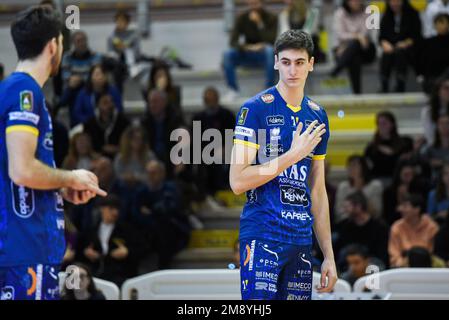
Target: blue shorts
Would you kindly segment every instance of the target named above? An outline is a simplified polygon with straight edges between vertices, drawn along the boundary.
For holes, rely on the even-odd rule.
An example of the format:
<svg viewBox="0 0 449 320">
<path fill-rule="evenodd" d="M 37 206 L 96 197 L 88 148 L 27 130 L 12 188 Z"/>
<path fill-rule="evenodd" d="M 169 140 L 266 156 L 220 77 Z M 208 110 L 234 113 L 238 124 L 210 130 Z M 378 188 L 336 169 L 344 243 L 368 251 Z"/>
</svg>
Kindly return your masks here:
<svg viewBox="0 0 449 320">
<path fill-rule="evenodd" d="M 241 292 L 243 300 L 310 300 L 312 295 L 312 280 L 313 278 L 311 246 L 299 246 L 278 242 L 262 240 L 248 240 L 244 239 L 240 241 L 240 258 Z"/>
<path fill-rule="evenodd" d="M 58 273 L 60 270 L 60 265 L 50 265 L 38 264 L 37 265 L 10 267 L 0 267 L 0 300 L 59 300 L 59 286 Z"/>
</svg>

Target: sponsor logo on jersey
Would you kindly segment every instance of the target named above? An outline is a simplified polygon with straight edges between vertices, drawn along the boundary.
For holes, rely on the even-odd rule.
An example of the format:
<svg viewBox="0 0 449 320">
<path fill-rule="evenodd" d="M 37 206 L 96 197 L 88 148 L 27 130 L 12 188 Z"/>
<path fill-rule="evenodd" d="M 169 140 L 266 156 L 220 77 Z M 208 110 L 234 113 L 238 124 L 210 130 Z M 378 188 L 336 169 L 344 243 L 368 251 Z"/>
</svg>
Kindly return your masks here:
<svg viewBox="0 0 449 320">
<path fill-rule="evenodd" d="M 262 246 L 261 244 L 261 248 L 266 252 L 272 255 L 276 258 L 276 262 L 280 261 L 279 260 L 278 254 L 273 250 L 270 250 L 267 244 L 263 244 Z"/>
<path fill-rule="evenodd" d="M 12 121 L 23 121 L 30 122 L 35 125 L 37 125 L 39 121 L 40 117 L 37 115 L 33 113 L 27 111 L 23 111 L 19 112 L 15 111 L 17 112 L 13 112 L 9 113 L 9 120 Z"/>
<path fill-rule="evenodd" d="M 274 115 L 266 117 L 267 124 L 268 126 L 279 125 L 284 125 L 284 116 L 282 115 Z"/>
<path fill-rule="evenodd" d="M 261 96 L 261 98 L 263 102 L 268 104 L 273 102 L 275 99 L 274 95 L 270 94 L 265 94 Z"/>
<path fill-rule="evenodd" d="M 274 143 L 272 144 L 270 143 L 265 146 L 265 154 L 267 157 L 272 156 L 278 155 L 284 153 L 283 145 L 279 143 Z"/>
<path fill-rule="evenodd" d="M 288 294 L 287 299 L 288 300 L 309 300 L 310 297 L 307 295 L 300 295 Z"/>
<path fill-rule="evenodd" d="M 47 132 L 43 140 L 43 147 L 48 150 L 50 151 L 53 150 L 53 137 L 52 132 Z"/>
<path fill-rule="evenodd" d="M 246 291 L 248 287 L 248 282 L 250 281 L 246 280 L 242 280 L 242 287 L 243 291 Z"/>
<path fill-rule="evenodd" d="M 257 193 L 256 189 L 252 189 L 248 191 L 247 194 L 248 203 L 255 203 L 257 200 Z"/>
<path fill-rule="evenodd" d="M 294 211 L 282 210 L 281 212 L 281 216 L 283 219 L 294 220 L 306 221 L 311 219 L 310 215 L 306 212 L 298 212 Z"/>
<path fill-rule="evenodd" d="M 64 202 L 62 197 L 60 193 L 59 192 L 55 192 L 55 207 L 56 211 L 64 211 Z"/>
<path fill-rule="evenodd" d="M 260 280 L 264 280 L 277 282 L 278 278 L 278 274 L 273 272 L 261 271 L 256 271 L 255 274 L 256 279 Z"/>
<path fill-rule="evenodd" d="M 0 300 L 5 301 L 14 300 L 15 296 L 15 291 L 14 287 L 10 286 L 6 286 L 0 289 Z"/>
<path fill-rule="evenodd" d="M 270 129 L 270 141 L 277 140 L 279 140 L 281 138 L 280 135 L 280 129 L 279 127 L 275 127 L 277 128 Z"/>
<path fill-rule="evenodd" d="M 256 243 L 256 240 L 252 240 L 251 242 L 250 253 L 250 257 L 249 266 L 248 270 L 251 271 L 253 270 L 254 260 L 254 255 Z"/>
<path fill-rule="evenodd" d="M 245 121 L 246 121 L 247 115 L 249 111 L 249 109 L 247 108 L 242 108 L 241 112 L 238 119 L 238 124 L 240 125 L 244 125 Z"/>
<path fill-rule="evenodd" d="M 318 111 L 320 110 L 320 106 L 318 104 L 311 100 L 308 100 L 308 103 L 309 107 L 313 109 L 314 110 Z"/>
<path fill-rule="evenodd" d="M 245 136 L 247 137 L 251 137 L 255 136 L 255 132 L 254 129 L 249 128 L 240 126 L 236 126 L 235 129 L 235 135 Z"/>
<path fill-rule="evenodd" d="M 308 264 L 309 268 L 313 268 L 312 267 L 310 260 L 309 260 L 305 258 L 306 256 L 304 253 L 300 255 L 300 259 L 307 264 Z"/>
<path fill-rule="evenodd" d="M 33 110 L 33 92 L 28 90 L 26 90 L 20 92 L 20 107 L 22 111 L 27 111 L 32 112 Z"/>
<path fill-rule="evenodd" d="M 248 265 L 249 262 L 251 257 L 251 249 L 249 245 L 247 244 L 246 243 L 244 254 L 243 252 L 243 257 L 244 261 L 243 265 L 245 268 L 247 264 Z"/>
<path fill-rule="evenodd" d="M 35 210 L 35 206 L 34 191 L 24 186 L 18 186 L 11 182 L 12 196 L 12 204 L 14 213 L 21 218 L 28 218 L 32 216 Z"/>
<path fill-rule="evenodd" d="M 306 207 L 309 205 L 309 202 L 306 195 L 306 191 L 304 189 L 296 188 L 291 186 L 285 185 L 281 185 L 280 188 L 281 202 L 284 204 L 294 205 Z"/>
<path fill-rule="evenodd" d="M 288 282 L 287 287 L 291 289 L 307 291 L 310 291 L 312 287 L 312 285 L 311 283 L 299 282 Z"/>
</svg>

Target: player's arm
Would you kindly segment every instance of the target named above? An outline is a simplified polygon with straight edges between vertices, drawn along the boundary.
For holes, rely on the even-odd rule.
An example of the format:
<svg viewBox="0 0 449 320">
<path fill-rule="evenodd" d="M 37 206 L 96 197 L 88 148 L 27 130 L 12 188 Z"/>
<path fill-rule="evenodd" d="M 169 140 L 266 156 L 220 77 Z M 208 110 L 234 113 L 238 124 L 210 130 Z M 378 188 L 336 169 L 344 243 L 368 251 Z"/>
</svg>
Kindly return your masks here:
<svg viewBox="0 0 449 320">
<path fill-rule="evenodd" d="M 35 158 L 38 139 L 37 140 L 38 133 L 37 129 L 31 126 L 11 126 L 6 131 L 6 141 L 7 147 L 9 175 L 14 184 L 26 186 L 32 189 L 47 190 L 66 188 L 82 191 L 88 191 L 96 195 L 105 195 L 106 193 L 98 187 L 98 182 L 97 178 L 93 173 L 83 170 L 68 171 L 52 168 Z"/>
<path fill-rule="evenodd" d="M 232 152 L 232 158 L 230 170 L 230 184 L 231 188 L 236 195 L 258 187 L 270 181 L 286 169 L 307 156 L 316 146 L 321 141 L 321 137 L 325 131 L 324 124 L 314 128 L 318 121 L 314 121 L 301 135 L 302 123 L 299 124 L 294 136 L 291 147 L 287 152 L 282 155 L 263 164 L 257 165 L 251 165 L 257 155 L 257 148 L 249 144 L 244 145 L 239 143 L 234 144 Z"/>
<path fill-rule="evenodd" d="M 329 211 L 329 205 L 326 188 L 325 187 L 325 171 L 324 160 L 313 160 L 312 163 L 310 178 L 309 183 L 311 191 L 312 209 L 312 213 L 314 217 L 314 230 L 321 249 L 324 256 L 324 260 L 321 269 L 321 288 L 318 289 L 318 292 L 330 292 L 333 288 L 337 280 L 337 276 L 334 256 L 332 247 L 331 234 Z M 328 280 L 326 284 L 326 276 Z"/>
</svg>

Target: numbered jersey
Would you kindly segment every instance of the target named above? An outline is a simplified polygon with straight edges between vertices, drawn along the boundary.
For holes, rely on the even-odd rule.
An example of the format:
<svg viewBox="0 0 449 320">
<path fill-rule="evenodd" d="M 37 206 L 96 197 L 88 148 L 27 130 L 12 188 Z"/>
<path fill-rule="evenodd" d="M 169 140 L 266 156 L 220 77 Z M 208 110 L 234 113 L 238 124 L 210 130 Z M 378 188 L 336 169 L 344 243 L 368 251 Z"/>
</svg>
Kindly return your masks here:
<svg viewBox="0 0 449 320">
<path fill-rule="evenodd" d="M 303 124 L 303 132 L 314 120 L 318 120 L 318 124 L 325 123 L 326 131 L 321 141 L 310 155 L 288 168 L 278 176 L 262 186 L 247 192 L 247 201 L 243 209 L 240 222 L 240 239 L 264 239 L 299 245 L 310 245 L 312 241 L 312 234 L 313 216 L 311 212 L 312 206 L 309 187 L 307 183 L 312 161 L 325 159 L 327 144 L 329 137 L 329 128 L 327 115 L 324 109 L 305 95 L 300 107 L 290 106 L 280 95 L 276 87 L 272 87 L 250 99 L 240 108 L 234 133 L 234 143 L 258 149 L 258 155 L 255 164 L 261 164 L 271 160 L 281 155 L 290 149 L 294 132 L 301 121 Z M 265 174 L 262 170 L 259 174 Z"/>
<path fill-rule="evenodd" d="M 36 159 L 51 167 L 55 167 L 53 152 L 52 124 L 40 86 L 30 75 L 24 73 L 16 72 L 0 83 L 0 209 L 0 267 L 40 264 L 57 264 L 61 263 L 65 249 L 64 230 L 63 199 L 57 190 L 36 190 L 14 184 L 8 175 L 8 157 L 6 143 L 6 134 L 17 131 L 30 133 L 37 136 Z"/>
</svg>

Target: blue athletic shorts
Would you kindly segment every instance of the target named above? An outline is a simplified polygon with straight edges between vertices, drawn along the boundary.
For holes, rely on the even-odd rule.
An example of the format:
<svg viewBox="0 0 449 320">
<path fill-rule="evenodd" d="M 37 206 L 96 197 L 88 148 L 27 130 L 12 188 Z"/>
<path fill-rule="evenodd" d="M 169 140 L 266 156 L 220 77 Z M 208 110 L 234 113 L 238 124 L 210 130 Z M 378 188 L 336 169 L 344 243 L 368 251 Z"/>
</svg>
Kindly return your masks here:
<svg viewBox="0 0 449 320">
<path fill-rule="evenodd" d="M 0 300 L 59 300 L 59 288 L 58 273 L 60 269 L 60 265 L 52 265 L 36 264 L 38 265 L 10 267 L 0 267 Z"/>
<path fill-rule="evenodd" d="M 297 246 L 278 242 L 262 240 L 248 240 L 244 239 L 240 241 L 240 258 L 241 292 L 243 300 L 310 300 L 312 295 L 312 278 L 313 278 L 311 246 Z"/>
</svg>

